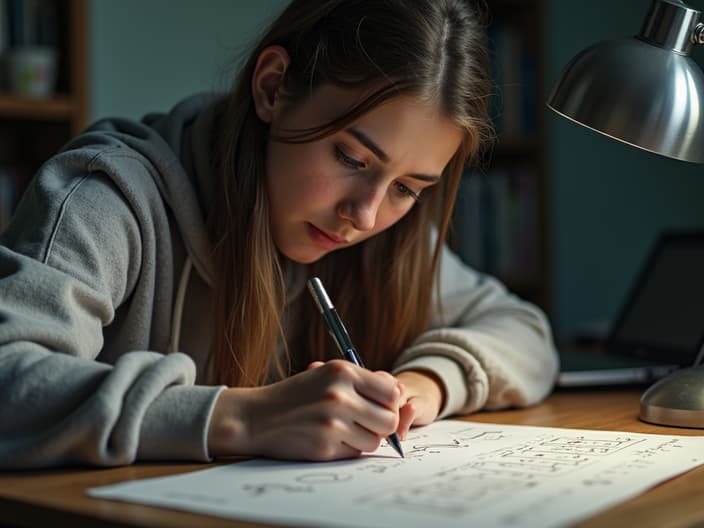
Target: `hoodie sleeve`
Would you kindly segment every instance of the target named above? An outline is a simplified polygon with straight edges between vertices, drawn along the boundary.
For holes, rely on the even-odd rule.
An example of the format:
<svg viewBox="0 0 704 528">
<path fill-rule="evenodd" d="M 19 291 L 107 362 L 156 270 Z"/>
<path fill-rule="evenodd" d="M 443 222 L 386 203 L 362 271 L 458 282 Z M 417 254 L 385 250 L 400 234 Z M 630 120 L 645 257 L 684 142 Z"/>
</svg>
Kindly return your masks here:
<svg viewBox="0 0 704 528">
<path fill-rule="evenodd" d="M 544 314 L 536 307 L 511 294 L 494 278 L 480 274 L 464 265 L 446 246 L 443 251 L 440 269 L 441 312 L 435 313 L 432 328 L 420 335 L 412 345 L 402 353 L 393 370 L 394 374 L 411 369 L 432 371 L 439 377 L 445 388 L 446 400 L 438 418 L 456 414 L 466 414 L 482 409 L 497 409 L 513 406 L 527 406 L 538 402 L 550 392 L 557 372 L 558 362 L 549 324 Z"/>
<path fill-rule="evenodd" d="M 194 386 L 195 366 L 191 358 L 181 352 L 166 355 L 139 349 L 121 354 L 115 362 L 102 362 L 99 356 L 103 347 L 103 328 L 111 323 L 119 306 L 129 299 L 141 278 L 142 242 L 141 224 L 119 190 L 103 173 L 88 173 L 82 175 L 50 174 L 46 168 L 43 177 L 37 178 L 24 197 L 11 227 L 0 240 L 0 383 L 0 470 L 82 464 L 104 466 L 128 464 L 141 459 L 184 459 L 204 461 L 208 459 L 206 432 L 212 407 L 221 388 Z"/>
</svg>

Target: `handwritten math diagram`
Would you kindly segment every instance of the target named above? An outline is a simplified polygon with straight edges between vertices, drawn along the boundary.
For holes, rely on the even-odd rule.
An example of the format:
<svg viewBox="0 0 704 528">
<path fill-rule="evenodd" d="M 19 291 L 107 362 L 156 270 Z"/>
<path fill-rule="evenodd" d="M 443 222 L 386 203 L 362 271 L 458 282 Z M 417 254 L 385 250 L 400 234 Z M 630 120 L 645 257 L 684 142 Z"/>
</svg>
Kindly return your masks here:
<svg viewBox="0 0 704 528">
<path fill-rule="evenodd" d="M 401 459 L 388 445 L 357 460 L 322 463 L 299 463 L 257 460 L 217 467 L 187 474 L 125 483 L 88 490 L 92 496 L 164 506 L 232 518 L 287 525 L 346 527 L 445 527 L 494 526 L 512 528 L 527 526 L 565 526 L 642 492 L 660 482 L 704 463 L 704 437 L 688 437 L 486 424 L 458 421 L 443 421 L 413 431 L 403 443 L 406 459 Z"/>
</svg>

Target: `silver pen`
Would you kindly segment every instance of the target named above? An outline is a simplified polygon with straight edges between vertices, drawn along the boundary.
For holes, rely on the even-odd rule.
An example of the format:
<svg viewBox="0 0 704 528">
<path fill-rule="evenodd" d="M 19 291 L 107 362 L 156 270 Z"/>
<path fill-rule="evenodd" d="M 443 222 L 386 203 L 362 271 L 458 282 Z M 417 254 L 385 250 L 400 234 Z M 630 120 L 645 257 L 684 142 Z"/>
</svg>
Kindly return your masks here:
<svg viewBox="0 0 704 528">
<path fill-rule="evenodd" d="M 308 288 L 319 310 L 323 316 L 329 331 L 333 338 L 343 358 L 355 364 L 360 367 L 365 368 L 364 364 L 355 349 L 352 343 L 349 335 L 319 278 L 313 277 L 307 281 Z M 398 453 L 403 458 L 404 456 L 398 435 L 395 432 L 386 438 L 389 443 Z"/>
</svg>

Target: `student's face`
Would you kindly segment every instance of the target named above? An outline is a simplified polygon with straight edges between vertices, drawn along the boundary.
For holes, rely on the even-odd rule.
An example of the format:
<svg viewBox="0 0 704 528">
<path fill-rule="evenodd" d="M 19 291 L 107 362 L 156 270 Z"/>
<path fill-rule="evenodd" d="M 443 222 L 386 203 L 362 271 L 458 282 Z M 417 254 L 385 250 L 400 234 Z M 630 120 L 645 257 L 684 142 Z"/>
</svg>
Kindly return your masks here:
<svg viewBox="0 0 704 528">
<path fill-rule="evenodd" d="M 463 132 L 433 107 L 408 96 L 400 96 L 376 108 L 333 135 L 309 143 L 289 144 L 273 140 L 268 144 L 267 159 L 268 194 L 270 205 L 271 229 L 276 247 L 289 259 L 302 263 L 310 263 L 337 249 L 359 243 L 386 229 L 402 218 L 423 195 L 425 189 L 437 183 L 445 167 L 460 145 Z M 271 124 L 272 133 L 310 128 L 329 121 L 343 112 L 355 102 L 355 95 L 333 87 L 323 87 L 305 103 L 274 114 Z"/>
</svg>

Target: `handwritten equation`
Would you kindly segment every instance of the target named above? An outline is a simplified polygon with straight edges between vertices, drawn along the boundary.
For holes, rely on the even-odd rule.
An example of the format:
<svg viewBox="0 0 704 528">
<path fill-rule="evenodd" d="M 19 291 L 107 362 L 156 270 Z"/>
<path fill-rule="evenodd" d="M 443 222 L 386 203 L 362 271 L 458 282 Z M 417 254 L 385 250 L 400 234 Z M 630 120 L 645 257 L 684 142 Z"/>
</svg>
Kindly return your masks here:
<svg viewBox="0 0 704 528">
<path fill-rule="evenodd" d="M 230 518 L 284 524 L 341 527 L 372 527 L 465 527 L 473 524 L 512 527 L 527 526 L 563 526 L 644 491 L 658 483 L 704 463 L 704 438 L 486 424 L 458 421 L 443 421 L 413 431 L 403 445 L 406 456 L 403 460 L 388 446 L 354 460 L 319 463 L 300 463 L 258 460 L 222 466 L 183 475 L 125 483 L 91 490 L 90 495 L 191 510 Z"/>
</svg>

